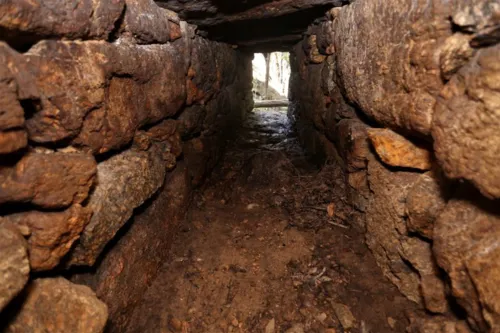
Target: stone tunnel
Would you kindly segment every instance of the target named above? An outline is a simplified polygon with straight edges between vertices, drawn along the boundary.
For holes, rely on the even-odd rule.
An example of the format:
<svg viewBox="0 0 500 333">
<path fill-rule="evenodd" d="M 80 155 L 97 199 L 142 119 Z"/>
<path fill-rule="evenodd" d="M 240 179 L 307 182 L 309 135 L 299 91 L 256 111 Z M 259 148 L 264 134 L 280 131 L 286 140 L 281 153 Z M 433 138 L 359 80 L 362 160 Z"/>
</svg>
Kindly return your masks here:
<svg viewBox="0 0 500 333">
<path fill-rule="evenodd" d="M 439 333 L 500 332 L 500 2 L 494 0 L 141 0 L 0 0 L 0 332 L 56 333 L 149 332 L 381 333 L 386 332 Z M 288 112 L 254 111 L 252 93 L 252 54 L 289 51 L 291 69 Z"/>
</svg>

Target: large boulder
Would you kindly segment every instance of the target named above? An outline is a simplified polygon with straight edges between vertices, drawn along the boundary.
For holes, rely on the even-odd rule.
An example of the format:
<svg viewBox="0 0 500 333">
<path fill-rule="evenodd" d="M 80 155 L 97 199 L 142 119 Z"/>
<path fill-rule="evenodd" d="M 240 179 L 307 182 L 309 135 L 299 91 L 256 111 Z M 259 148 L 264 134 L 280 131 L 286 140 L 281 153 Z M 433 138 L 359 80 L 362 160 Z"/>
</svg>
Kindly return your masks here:
<svg viewBox="0 0 500 333">
<path fill-rule="evenodd" d="M 498 22 L 494 2 L 483 0 L 462 1 L 458 0 L 415 1 L 401 0 L 388 1 L 382 0 L 356 1 L 350 5 L 343 7 L 333 20 L 334 46 L 338 73 L 348 99 L 359 107 L 361 111 L 385 127 L 396 128 L 426 137 L 430 137 L 435 105 L 446 78 L 460 68 L 474 52 L 469 43 L 476 35 L 480 35 L 484 29 Z M 463 38 L 456 38 L 460 34 L 464 34 Z"/>
</svg>

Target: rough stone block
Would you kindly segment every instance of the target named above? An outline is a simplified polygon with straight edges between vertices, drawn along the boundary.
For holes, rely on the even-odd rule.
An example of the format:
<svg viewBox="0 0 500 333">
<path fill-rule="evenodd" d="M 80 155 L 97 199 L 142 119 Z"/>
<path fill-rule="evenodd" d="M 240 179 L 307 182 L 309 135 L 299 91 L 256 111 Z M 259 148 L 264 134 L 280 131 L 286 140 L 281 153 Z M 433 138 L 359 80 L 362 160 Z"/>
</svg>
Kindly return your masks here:
<svg viewBox="0 0 500 333">
<path fill-rule="evenodd" d="M 29 232 L 28 238 L 29 258 L 31 269 L 34 271 L 41 271 L 53 269 L 59 264 L 61 260 L 68 252 L 73 244 L 79 237 L 84 228 L 90 220 L 92 213 L 91 209 L 75 204 L 66 210 L 54 212 L 30 211 L 8 215 L 4 217 L 4 220 L 19 226 L 27 228 Z"/>
<path fill-rule="evenodd" d="M 195 138 L 186 142 L 184 145 L 184 158 L 188 166 L 188 171 L 191 178 L 191 183 L 195 186 L 200 185 L 216 162 L 221 152 L 221 148 L 217 144 L 217 138 L 212 136 L 204 136 L 199 138 Z"/>
<path fill-rule="evenodd" d="M 39 43 L 25 55 L 31 65 L 38 86 L 43 96 L 40 109 L 26 122 L 30 140 L 43 143 L 70 139 L 77 145 L 90 148 L 94 153 L 104 153 L 112 149 L 119 149 L 131 142 L 137 129 L 144 125 L 157 122 L 166 117 L 175 115 L 185 103 L 186 95 L 186 69 L 185 44 L 181 39 L 173 43 L 142 46 L 121 41 L 116 43 L 91 42 L 44 41 Z"/>
<path fill-rule="evenodd" d="M 126 10 L 124 16 L 124 23 L 122 29 L 122 33 L 133 38 L 138 44 L 153 44 L 158 43 L 163 44 L 181 37 L 181 32 L 179 23 L 180 21 L 176 13 L 160 7 L 152 0 L 125 0 Z"/>
<path fill-rule="evenodd" d="M 30 269 L 29 265 L 27 244 L 23 236 L 14 228 L 7 225 L 4 220 L 0 219 L 0 311 L 23 289 L 28 280 Z"/>
<path fill-rule="evenodd" d="M 170 152 L 176 157 L 179 157 L 182 153 L 182 144 L 181 140 L 180 135 L 177 129 L 178 127 L 178 122 L 171 119 L 167 119 L 149 129 L 146 133 L 150 137 L 151 141 L 156 142 L 163 143 L 167 146 L 165 148 Z"/>
<path fill-rule="evenodd" d="M 19 311 L 15 316 L 6 329 L 6 333 L 29 332 L 39 332 L 56 333 L 63 332 L 86 333 L 99 333 L 103 332 L 107 321 L 108 313 L 107 306 L 96 297 L 94 292 L 89 287 L 80 285 L 75 285 L 63 278 L 43 278 L 32 281 L 27 288 L 26 297 Z"/>
<path fill-rule="evenodd" d="M 16 44 L 24 39 L 29 43 L 44 38 L 63 37 L 69 39 L 102 39 L 106 40 L 115 27 L 115 23 L 121 15 L 124 8 L 124 0 L 82 0 L 77 2 L 64 0 L 5 0 L 0 3 L 0 11 L 2 15 L 0 19 L 0 28 L 6 39 Z"/>
<path fill-rule="evenodd" d="M 44 208 L 63 208 L 76 203 L 82 203 L 87 197 L 90 189 L 94 182 L 96 171 L 96 162 L 92 155 L 80 153 L 29 153 L 24 156 L 13 166 L 6 166 L 0 167 L 0 203 L 19 202 L 29 202 Z"/>
<path fill-rule="evenodd" d="M 106 53 L 107 44 L 103 42 L 75 42 L 50 40 L 52 41 L 42 41 L 29 50 L 24 56 L 29 65 L 29 69 L 40 92 L 41 96 L 40 107 L 26 123 L 30 140 L 41 143 L 52 142 L 74 137 L 80 132 L 84 119 L 90 111 L 100 108 L 104 103 L 106 92 L 106 82 L 109 70 L 105 67 L 109 59 Z"/>
<path fill-rule="evenodd" d="M 92 218 L 84 230 L 77 245 L 70 254 L 69 264 L 76 265 L 93 265 L 105 246 L 125 224 L 131 217 L 135 208 L 140 206 L 162 186 L 165 176 L 165 165 L 161 153 L 152 147 L 149 151 L 143 151 L 127 150 L 112 157 L 98 164 L 97 169 L 98 183 L 93 192 L 87 205 L 93 212 Z"/>
<path fill-rule="evenodd" d="M 320 53 L 320 52 L 317 45 L 317 36 L 313 34 L 307 37 L 304 42 L 304 49 L 307 55 L 308 59 L 311 63 L 319 64 L 323 62 L 326 58 L 326 56 Z"/>
<path fill-rule="evenodd" d="M 26 63 L 21 55 L 10 48 L 7 44 L 0 42 L 0 154 L 4 154 L 14 152 L 27 146 L 27 134 L 24 127 L 25 121 L 23 108 L 21 104 L 21 100 L 38 99 L 38 91 L 30 74 L 26 68 Z"/>
</svg>

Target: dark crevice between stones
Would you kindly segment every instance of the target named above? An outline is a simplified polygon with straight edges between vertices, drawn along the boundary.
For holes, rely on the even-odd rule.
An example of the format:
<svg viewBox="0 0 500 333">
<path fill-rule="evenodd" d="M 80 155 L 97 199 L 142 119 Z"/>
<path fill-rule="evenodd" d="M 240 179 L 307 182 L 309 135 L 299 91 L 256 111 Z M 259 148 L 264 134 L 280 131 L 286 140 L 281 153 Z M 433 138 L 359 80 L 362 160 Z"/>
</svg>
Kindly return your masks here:
<svg viewBox="0 0 500 333">
<path fill-rule="evenodd" d="M 28 51 L 34 45 L 40 41 L 44 39 L 51 39 L 44 36 L 42 36 L 32 32 L 13 31 L 0 27 L 0 33 L 1 39 L 5 42 L 12 48 L 20 53 L 24 53 Z"/>
<path fill-rule="evenodd" d="M 127 6 L 128 5 L 124 4 L 123 9 L 118 18 L 115 22 L 112 30 L 109 35 L 108 41 L 111 43 L 116 41 L 120 36 L 120 29 L 122 28 L 124 21 L 126 13 Z"/>
</svg>

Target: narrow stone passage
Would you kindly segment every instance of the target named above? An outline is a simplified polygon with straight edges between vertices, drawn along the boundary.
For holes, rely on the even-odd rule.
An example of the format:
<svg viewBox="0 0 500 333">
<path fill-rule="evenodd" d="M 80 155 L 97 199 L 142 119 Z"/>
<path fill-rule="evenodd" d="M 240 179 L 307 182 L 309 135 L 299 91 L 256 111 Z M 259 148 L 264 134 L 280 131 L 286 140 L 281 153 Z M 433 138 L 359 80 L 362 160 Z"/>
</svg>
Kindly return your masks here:
<svg viewBox="0 0 500 333">
<path fill-rule="evenodd" d="M 176 333 L 301 333 L 500 333 L 500 53 L 500 1 L 491 0 L 0 0 L 0 333 Z M 286 106 L 287 111 L 260 108 Z"/>
<path fill-rule="evenodd" d="M 340 216 L 349 215 L 348 209 L 335 211 L 336 207 L 340 208 L 343 188 L 338 186 L 329 191 L 319 191 L 319 186 L 328 187 L 323 181 L 341 184 L 339 169 L 336 165 L 326 165 L 320 170 L 310 163 L 298 144 L 285 113 L 277 111 L 257 111 L 249 114 L 239 136 L 229 148 L 224 159 L 207 183 L 196 195 L 192 210 L 188 214 L 188 220 L 176 237 L 168 260 L 136 309 L 130 323 L 129 332 L 352 332 L 401 332 L 408 324 L 403 312 L 415 308 L 383 276 L 363 241 L 363 236 L 343 224 Z"/>
</svg>

